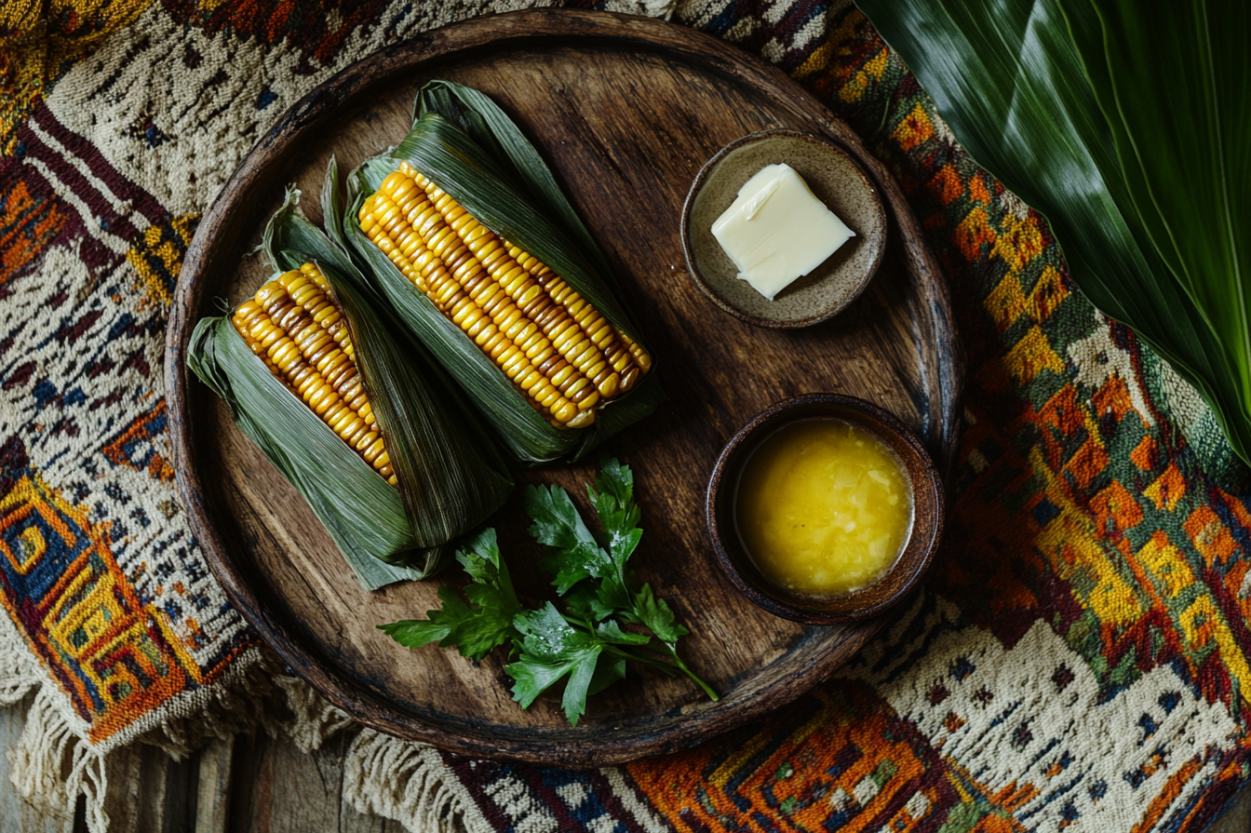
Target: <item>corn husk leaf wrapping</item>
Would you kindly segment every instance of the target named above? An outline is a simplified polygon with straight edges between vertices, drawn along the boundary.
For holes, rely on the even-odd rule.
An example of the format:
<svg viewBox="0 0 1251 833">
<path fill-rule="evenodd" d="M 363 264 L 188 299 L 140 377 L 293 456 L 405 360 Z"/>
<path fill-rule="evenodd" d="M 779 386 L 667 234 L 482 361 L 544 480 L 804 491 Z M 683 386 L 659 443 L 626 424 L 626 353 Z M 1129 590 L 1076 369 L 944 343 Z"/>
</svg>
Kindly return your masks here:
<svg viewBox="0 0 1251 833">
<path fill-rule="evenodd" d="M 487 96 L 476 89 L 435 79 L 423 86 L 416 96 L 413 116 L 414 124 L 427 114 L 437 114 L 459 126 L 503 168 L 513 180 L 515 186 L 548 216 L 556 220 L 593 262 L 600 275 L 616 291 L 616 286 L 611 284 L 613 274 L 601 250 L 578 214 L 562 192 L 551 171 L 535 148 L 506 113 Z"/>
<path fill-rule="evenodd" d="M 532 408 L 504 373 L 367 239 L 356 220 L 361 204 L 403 160 L 422 172 L 486 226 L 543 261 L 607 319 L 646 349 L 637 329 L 606 284 L 607 262 L 539 156 L 509 118 L 479 92 L 435 81 L 418 95 L 420 116 L 406 139 L 391 152 L 366 162 L 348 176 L 346 194 L 340 195 L 335 181 L 330 181 L 322 200 L 338 214 L 333 233 L 365 264 L 375 286 L 478 406 L 512 455 L 524 464 L 578 459 L 605 439 L 651 413 L 664 398 L 654 366 L 632 391 L 598 410 L 595 424 L 581 429 L 557 428 Z M 435 109 L 443 105 L 452 118 Z"/>
<path fill-rule="evenodd" d="M 308 502 L 364 588 L 371 590 L 402 580 L 425 578 L 425 559 L 420 556 L 399 492 L 372 469 L 274 376 L 249 348 L 226 316 L 201 318 L 194 329 L 189 348 L 188 365 L 197 376 L 228 404 L 237 425 Z M 392 564 L 413 558 L 420 566 Z M 305 438 L 303 442 L 291 443 L 292 436 Z M 352 489 L 343 489 L 344 482 L 353 484 Z"/>
<path fill-rule="evenodd" d="M 263 247 L 275 268 L 283 272 L 311 261 L 321 269 L 347 321 L 363 383 L 386 442 L 400 488 L 392 487 L 279 381 L 250 349 L 226 317 L 206 318 L 196 326 L 188 366 L 229 404 L 237 423 L 306 499 L 364 586 L 372 590 L 394 581 L 427 577 L 450 561 L 453 539 L 476 526 L 504 502 L 513 484 L 504 459 L 480 422 L 471 415 L 428 354 L 394 322 L 346 255 L 295 209 L 298 193 L 293 193 L 265 230 Z"/>
<path fill-rule="evenodd" d="M 483 523 L 504 501 L 514 485 L 506 461 L 482 424 L 426 350 L 407 334 L 369 287 L 348 256 L 297 211 L 295 200 L 289 200 L 270 222 L 263 245 L 276 268 L 289 271 L 310 260 L 320 265 L 347 319 L 365 389 L 388 444 L 400 488 L 419 545 L 441 545 Z"/>
</svg>

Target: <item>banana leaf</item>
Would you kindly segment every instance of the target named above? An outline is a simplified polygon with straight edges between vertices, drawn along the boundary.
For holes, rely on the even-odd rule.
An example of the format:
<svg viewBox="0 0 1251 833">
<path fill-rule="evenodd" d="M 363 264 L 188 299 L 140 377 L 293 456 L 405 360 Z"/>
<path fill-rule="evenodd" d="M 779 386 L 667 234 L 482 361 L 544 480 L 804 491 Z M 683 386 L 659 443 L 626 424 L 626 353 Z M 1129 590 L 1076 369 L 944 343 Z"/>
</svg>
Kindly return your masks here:
<svg viewBox="0 0 1251 833">
<path fill-rule="evenodd" d="M 1246 142 L 1248 59 L 1243 40 L 1248 29 L 1245 4 L 1203 2 L 1141 5 L 1117 0 L 1032 0 L 1015 4 L 982 0 L 857 0 L 859 6 L 914 72 L 959 141 L 977 161 L 1048 220 L 1076 284 L 1102 312 L 1130 327 L 1202 394 L 1239 458 L 1251 462 L 1251 345 L 1245 289 L 1247 254 L 1236 235 L 1247 226 L 1251 143 Z"/>
<path fill-rule="evenodd" d="M 608 263 L 556 183 L 549 169 L 513 123 L 481 93 L 444 82 L 432 82 L 418 96 L 420 112 L 424 95 L 435 89 L 450 102 L 451 120 L 427 105 L 402 145 L 361 165 L 347 177 L 346 194 L 341 192 L 332 166 L 322 201 L 335 216 L 331 233 L 364 264 L 374 286 L 456 380 L 494 428 L 502 442 L 518 461 L 529 464 L 578 459 L 605 439 L 654 411 L 663 398 L 655 366 L 632 391 L 598 410 L 595 424 L 583 429 L 556 428 L 531 407 L 505 374 L 368 240 L 355 221 L 362 203 L 403 160 L 420 170 L 485 225 L 543 261 L 610 321 L 646 349 L 637 329 L 605 281 Z M 464 98 L 450 98 L 452 90 Z M 474 135 L 461 126 L 468 123 Z"/>
<path fill-rule="evenodd" d="M 262 246 L 275 270 L 286 271 L 311 261 L 318 265 L 346 319 L 364 386 L 383 434 L 399 486 L 394 489 L 277 379 L 248 347 L 227 318 L 204 319 L 196 327 L 189 359 L 192 370 L 230 404 L 236 422 L 307 499 L 362 583 L 371 590 L 396 580 L 426 578 L 450 561 L 453 539 L 479 525 L 504 502 L 513 484 L 505 458 L 432 359 L 389 314 L 347 256 L 297 211 L 298 192 L 293 192 L 265 229 Z"/>
<path fill-rule="evenodd" d="M 1142 5 L 1115 0 L 1061 0 L 1072 36 L 1102 111 L 1111 127 L 1132 201 L 1156 249 L 1226 349 L 1225 361 L 1241 394 L 1241 420 L 1251 419 L 1251 309 L 1248 297 L 1251 279 L 1251 246 L 1244 241 L 1251 224 L 1251 108 L 1251 55 L 1245 45 L 1251 29 L 1251 8 L 1246 3 L 1205 1 L 1174 4 L 1145 16 Z"/>
</svg>

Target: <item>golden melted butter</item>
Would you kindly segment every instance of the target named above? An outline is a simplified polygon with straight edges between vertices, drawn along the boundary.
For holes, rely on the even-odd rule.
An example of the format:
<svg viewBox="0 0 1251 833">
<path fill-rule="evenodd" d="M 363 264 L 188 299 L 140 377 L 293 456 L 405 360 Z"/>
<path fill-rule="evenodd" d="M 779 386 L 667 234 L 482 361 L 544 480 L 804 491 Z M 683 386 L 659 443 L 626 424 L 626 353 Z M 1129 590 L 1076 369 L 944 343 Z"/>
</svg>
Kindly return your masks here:
<svg viewBox="0 0 1251 833">
<path fill-rule="evenodd" d="M 736 513 L 739 531 L 754 564 L 769 582 L 799 595 L 831 596 L 862 588 L 881 576 L 895 563 L 910 533 L 913 516 L 911 484 L 906 471 L 890 447 L 864 428 L 840 420 L 816 419 L 794 422 L 778 430 L 761 444 L 747 461 L 737 492 Z"/>
</svg>

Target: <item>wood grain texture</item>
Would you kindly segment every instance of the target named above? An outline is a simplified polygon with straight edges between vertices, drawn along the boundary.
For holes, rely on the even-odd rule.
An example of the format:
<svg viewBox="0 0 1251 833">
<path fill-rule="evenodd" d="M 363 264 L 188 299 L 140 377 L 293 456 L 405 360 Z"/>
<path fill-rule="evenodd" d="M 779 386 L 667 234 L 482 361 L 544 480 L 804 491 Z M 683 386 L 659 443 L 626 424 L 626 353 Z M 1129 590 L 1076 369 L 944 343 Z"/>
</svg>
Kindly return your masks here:
<svg viewBox="0 0 1251 833">
<path fill-rule="evenodd" d="M 194 530 L 215 574 L 237 606 L 289 665 L 335 703 L 369 726 L 469 754 L 569 765 L 603 765 L 687 747 L 788 703 L 845 661 L 880 625 L 880 619 L 849 628 L 807 628 L 767 615 L 739 596 L 715 566 L 702 515 L 703 492 L 719 449 L 752 414 L 783 398 L 820 389 L 855 395 L 887 408 L 917 432 L 946 471 L 954 460 L 963 368 L 945 285 L 898 186 L 847 127 L 781 72 L 714 39 L 661 21 L 601 13 L 538 10 L 480 19 L 449 27 L 380 52 L 319 87 L 282 118 L 243 162 L 205 217 L 185 261 L 168 331 L 166 367 L 175 464 Z M 448 651 L 403 649 L 376 630 L 375 624 L 421 615 L 436 604 L 437 580 L 362 592 L 310 509 L 232 424 L 225 406 L 185 371 L 186 343 L 193 325 L 223 297 L 234 304 L 252 293 L 269 271 L 250 253 L 289 182 L 316 196 L 331 153 L 346 170 L 404 137 L 416 87 L 436 76 L 478 87 L 511 113 L 543 152 L 610 259 L 654 351 L 669 399 L 654 416 L 626 431 L 603 449 L 634 467 L 646 534 L 633 563 L 693 631 L 683 648 L 687 662 L 725 696 L 712 704 L 691 684 L 642 672 L 595 698 L 576 730 L 566 724 L 556 695 L 546 695 L 524 712 L 512 702 L 499 656 L 475 665 Z M 890 246 L 873 285 L 843 313 L 823 325 L 796 331 L 758 330 L 721 312 L 698 293 L 685 270 L 679 237 L 681 203 L 696 172 L 719 148 L 742 135 L 779 126 L 825 135 L 862 161 L 887 204 Z M 524 600 L 544 597 L 518 494 L 495 520 Z M 521 473 L 520 483 L 557 483 L 578 493 L 594 469 L 584 466 Z M 303 203 L 312 220 L 320 220 L 316 198 Z"/>
<path fill-rule="evenodd" d="M 271 738 L 262 732 L 239 734 L 232 742 L 224 830 L 234 833 L 305 833 L 309 831 L 336 831 L 340 833 L 403 833 L 405 828 L 397 822 L 360 814 L 343 800 L 344 759 L 355 733 L 343 732 L 330 739 L 315 753 L 303 753 L 286 737 Z M 211 833 L 197 825 L 194 833 Z M 201 778 L 201 791 L 207 787 Z"/>
<path fill-rule="evenodd" d="M 199 776 L 199 759 L 191 757 L 176 761 L 160 748 L 141 744 L 134 744 L 115 751 L 109 757 L 106 767 L 108 782 L 105 798 L 106 811 L 110 819 L 110 833 L 178 833 L 194 829 Z"/>
<path fill-rule="evenodd" d="M 199 775 L 195 790 L 195 833 L 230 833 L 229 819 L 231 775 L 234 761 L 234 744 L 233 740 L 213 739 L 196 755 Z"/>
</svg>

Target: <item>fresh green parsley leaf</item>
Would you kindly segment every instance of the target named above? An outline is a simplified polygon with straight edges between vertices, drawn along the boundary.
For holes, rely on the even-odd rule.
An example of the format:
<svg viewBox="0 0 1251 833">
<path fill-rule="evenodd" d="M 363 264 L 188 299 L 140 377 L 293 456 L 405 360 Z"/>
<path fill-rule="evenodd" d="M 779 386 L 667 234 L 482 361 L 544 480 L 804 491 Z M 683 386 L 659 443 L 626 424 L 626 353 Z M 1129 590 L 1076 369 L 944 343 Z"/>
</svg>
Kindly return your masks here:
<svg viewBox="0 0 1251 833">
<path fill-rule="evenodd" d="M 595 478 L 595 487 L 598 493 L 613 497 L 619 506 L 633 505 L 633 477 L 632 470 L 627 466 L 622 465 L 614 458 L 607 458 L 601 462 L 600 469 Z M 634 519 L 634 525 L 638 522 L 637 514 Z"/>
<path fill-rule="evenodd" d="M 456 556 L 471 580 L 461 594 L 445 586 L 438 591 L 443 608 L 427 612 L 427 620 L 406 620 L 379 627 L 399 642 L 412 648 L 438 641 L 441 647 L 457 647 L 464 656 L 477 660 L 506 642 L 517 659 L 504 667 L 513 680 L 513 697 L 525 709 L 544 691 L 567 677 L 561 703 L 571 726 L 585 713 L 586 698 L 624 678 L 629 661 L 649 665 L 667 675 L 685 674 L 715 700 L 717 694 L 682 662 L 675 643 L 689 631 L 676 621 L 673 611 L 625 565 L 641 542 L 640 511 L 633 499 L 633 475 L 629 468 L 612 459 L 605 461 L 587 495 L 598 516 L 600 533 L 597 537 L 585 524 L 567 492 L 559 487 L 530 487 L 523 496 L 533 524 L 530 533 L 545 549 L 540 567 L 555 576 L 553 583 L 563 599 L 564 612 L 549 601 L 539 610 L 526 610 L 517 598 L 493 529 L 486 529 L 471 538 Z M 623 630 L 622 625 L 647 627 L 650 633 Z"/>
<path fill-rule="evenodd" d="M 428 620 L 402 620 L 377 627 L 405 647 L 416 648 L 434 642 L 441 642 L 447 638 L 459 623 L 472 614 L 469 607 L 451 588 L 444 586 L 438 589 L 439 598 L 443 603 L 443 608 L 427 611 Z"/>
<path fill-rule="evenodd" d="M 628 466 L 623 466 L 615 459 L 608 459 L 602 463 L 600 471 L 596 478 L 594 490 L 588 487 L 588 496 L 597 513 L 603 533 L 604 541 L 619 572 L 623 571 L 625 563 L 637 547 L 642 535 L 642 530 L 638 528 L 641 513 L 633 499 L 633 475 Z"/>
<path fill-rule="evenodd" d="M 450 633 L 451 629 L 450 625 L 441 625 L 429 620 L 401 620 L 376 626 L 390 636 L 398 643 L 409 648 L 418 648 L 428 644 L 441 641 Z"/>
<path fill-rule="evenodd" d="M 602 580 L 596 588 L 596 597 L 602 610 L 608 611 L 606 615 L 624 615 L 628 621 L 638 621 L 631 615 L 632 601 L 630 589 L 630 584 L 637 584 L 637 579 L 633 572 L 625 573 L 624 578 L 616 574 L 610 576 Z"/>
<path fill-rule="evenodd" d="M 595 631 L 596 635 L 605 642 L 623 645 L 640 645 L 648 643 L 652 638 L 647 635 L 623 631 L 616 620 L 609 620 L 596 626 Z"/>
<path fill-rule="evenodd" d="M 405 620 L 378 627 L 398 642 L 412 649 L 438 640 L 441 647 L 457 647 L 463 656 L 478 662 L 496 647 L 519 637 L 513 626 L 513 620 L 522 610 L 506 567 L 500 556 L 495 531 L 487 528 L 466 542 L 466 548 L 457 553 L 457 558 L 472 580 L 464 589 L 468 605 L 452 587 L 439 587 L 438 594 L 443 605 L 441 609 L 427 611 L 428 620 Z"/>
<path fill-rule="evenodd" d="M 640 511 L 633 499 L 633 476 L 629 467 L 620 465 L 616 459 L 608 459 L 602 463 L 594 489 L 588 487 L 588 496 L 597 513 L 604 543 L 608 549 L 613 567 L 611 574 L 601 576 L 597 596 L 601 606 L 630 621 L 639 621 L 632 613 L 632 595 L 639 582 L 633 572 L 626 569 L 626 563 L 637 547 L 643 534 L 639 527 Z"/>
<path fill-rule="evenodd" d="M 612 606 L 630 606 L 627 599 L 629 584 L 624 565 L 641 541 L 640 511 L 633 500 L 633 476 L 631 470 L 614 459 L 608 459 L 602 465 L 594 488 L 588 486 L 588 496 L 597 513 L 603 533 L 602 540 L 596 538 L 584 522 L 566 491 L 559 487 L 530 487 L 525 494 L 526 508 L 532 519 L 531 535 L 544 546 L 545 557 L 539 566 L 555 576 L 553 583 L 560 595 L 564 595 L 577 583 L 589 577 L 616 584 L 607 595 L 620 600 L 620 605 L 604 602 Z"/>
<path fill-rule="evenodd" d="M 593 676 L 587 692 L 588 697 L 595 695 L 617 682 L 625 678 L 626 674 L 627 663 L 625 658 L 601 653 Z"/>
<path fill-rule="evenodd" d="M 562 706 L 570 725 L 575 725 L 585 710 L 585 701 L 603 644 L 595 635 L 574 629 L 552 603 L 548 602 L 541 610 L 518 614 L 514 624 L 524 637 L 519 659 L 504 668 L 514 680 L 514 699 L 526 708 L 545 690 L 563 677 L 569 675 L 562 699 Z"/>
<path fill-rule="evenodd" d="M 577 585 L 568 593 L 564 597 L 565 610 L 568 617 L 577 620 L 596 622 L 602 621 L 614 614 L 614 608 L 603 603 L 598 596 L 602 585 L 587 583 Z"/>
<path fill-rule="evenodd" d="M 489 583 L 496 581 L 498 574 L 502 571 L 506 572 L 499 549 L 495 528 L 488 527 L 479 531 L 465 541 L 461 551 L 458 555 L 458 559 L 473 582 Z"/>
<path fill-rule="evenodd" d="M 677 622 L 675 615 L 664 600 L 655 596 L 649 584 L 644 584 L 635 596 L 632 612 L 637 621 L 652 631 L 658 639 L 670 645 L 676 643 L 679 638 L 688 634 L 689 630 Z"/>
<path fill-rule="evenodd" d="M 553 582 L 559 594 L 563 595 L 578 582 L 589 577 L 602 577 L 612 573 L 611 559 L 602 551 L 565 490 L 557 486 L 547 487 L 528 487 L 524 493 L 526 509 L 533 522 L 529 532 L 543 546 L 545 555 L 539 566 L 556 577 Z"/>
</svg>

